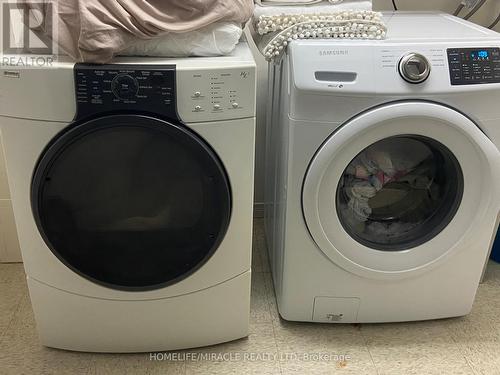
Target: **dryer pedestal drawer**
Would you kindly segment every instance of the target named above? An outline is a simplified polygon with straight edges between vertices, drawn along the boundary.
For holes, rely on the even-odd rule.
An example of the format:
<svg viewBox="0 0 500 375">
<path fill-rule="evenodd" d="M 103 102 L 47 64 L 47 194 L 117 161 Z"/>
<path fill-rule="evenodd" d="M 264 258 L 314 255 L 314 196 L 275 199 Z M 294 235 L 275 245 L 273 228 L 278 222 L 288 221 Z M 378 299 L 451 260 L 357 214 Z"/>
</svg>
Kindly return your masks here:
<svg viewBox="0 0 500 375">
<path fill-rule="evenodd" d="M 70 350 L 89 352 L 148 352 L 174 350 L 211 345 L 248 336 L 250 289 L 251 271 L 247 272 L 214 287 L 176 297 L 146 301 L 112 300 L 86 297 L 62 291 L 27 277 L 34 311 L 37 318 L 37 325 L 43 345 Z"/>
</svg>

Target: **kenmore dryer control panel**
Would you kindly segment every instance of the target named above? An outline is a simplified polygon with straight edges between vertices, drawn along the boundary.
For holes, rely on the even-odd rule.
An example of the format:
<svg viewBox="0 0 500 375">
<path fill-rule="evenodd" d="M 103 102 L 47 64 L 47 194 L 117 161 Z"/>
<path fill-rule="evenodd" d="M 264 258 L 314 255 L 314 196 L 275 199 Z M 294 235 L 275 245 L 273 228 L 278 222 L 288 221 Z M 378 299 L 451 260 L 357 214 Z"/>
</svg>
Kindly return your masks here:
<svg viewBox="0 0 500 375">
<path fill-rule="evenodd" d="M 218 69 L 195 68 L 177 69 L 177 105 L 179 116 L 183 119 L 187 119 L 191 122 L 197 122 L 252 117 L 255 112 L 255 98 L 252 92 L 256 83 L 255 70 L 254 66 L 237 66 Z"/>
<path fill-rule="evenodd" d="M 500 83 L 500 48 L 493 48 L 453 48 L 447 50 L 448 59 L 451 81 L 451 85 L 489 84 L 490 83 Z"/>
<path fill-rule="evenodd" d="M 171 119 L 179 119 L 185 123 L 224 120 L 253 117 L 255 113 L 255 98 L 253 94 L 256 82 L 254 65 L 238 65 L 218 69 L 193 67 L 179 67 L 174 64 L 168 65 L 112 64 L 103 65 L 91 64 L 76 64 L 74 68 L 74 77 L 76 93 L 77 118 L 87 117 L 98 113 L 124 111 L 133 111 L 157 113 Z"/>
<path fill-rule="evenodd" d="M 74 69 L 77 109 L 77 118 L 87 117 L 98 113 L 122 111 L 134 111 L 158 113 L 170 119 L 177 119 L 175 100 L 175 66 L 170 65 L 156 66 L 125 65 L 117 64 L 104 65 L 84 64 L 76 64 Z"/>
</svg>

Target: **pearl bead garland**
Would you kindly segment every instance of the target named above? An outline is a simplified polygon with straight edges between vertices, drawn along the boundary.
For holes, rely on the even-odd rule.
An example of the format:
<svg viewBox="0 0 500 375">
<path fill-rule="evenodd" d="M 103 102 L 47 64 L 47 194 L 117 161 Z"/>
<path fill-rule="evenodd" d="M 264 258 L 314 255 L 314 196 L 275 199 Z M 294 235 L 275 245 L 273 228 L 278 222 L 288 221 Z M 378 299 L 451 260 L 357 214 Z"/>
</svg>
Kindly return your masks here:
<svg viewBox="0 0 500 375">
<path fill-rule="evenodd" d="M 256 30 L 259 35 L 264 35 L 277 32 L 276 36 L 272 39 L 264 49 L 264 55 L 267 60 L 277 59 L 282 53 L 284 49 L 292 40 L 301 39 L 323 38 L 330 39 L 372 39 L 377 40 L 384 39 L 386 35 L 387 29 L 382 19 L 381 13 L 369 11 L 345 11 L 341 12 L 309 14 L 299 15 L 289 15 L 283 14 L 275 16 L 260 16 L 256 21 Z"/>
</svg>

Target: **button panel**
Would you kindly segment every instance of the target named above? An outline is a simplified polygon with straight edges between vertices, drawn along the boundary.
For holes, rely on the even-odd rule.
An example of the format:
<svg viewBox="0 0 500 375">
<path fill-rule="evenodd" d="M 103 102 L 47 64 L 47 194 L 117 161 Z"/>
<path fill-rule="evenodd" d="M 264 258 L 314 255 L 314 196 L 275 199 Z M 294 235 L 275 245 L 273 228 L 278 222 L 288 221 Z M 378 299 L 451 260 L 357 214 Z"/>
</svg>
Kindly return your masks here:
<svg viewBox="0 0 500 375">
<path fill-rule="evenodd" d="M 500 48 L 456 48 L 456 49 L 447 49 L 450 77 L 452 85 L 489 84 L 492 83 L 500 83 Z"/>
<path fill-rule="evenodd" d="M 190 69 L 177 71 L 179 84 L 177 90 L 179 116 L 185 121 L 190 122 L 208 121 L 250 117 L 255 115 L 255 66 L 242 67 L 215 69 Z"/>
<path fill-rule="evenodd" d="M 80 118 L 110 111 L 134 111 L 158 113 L 168 118 L 177 119 L 176 108 L 175 82 L 176 74 L 175 65 L 164 65 L 152 66 L 112 64 L 105 65 L 85 64 L 76 64 L 74 73 L 77 103 L 77 117 Z"/>
</svg>

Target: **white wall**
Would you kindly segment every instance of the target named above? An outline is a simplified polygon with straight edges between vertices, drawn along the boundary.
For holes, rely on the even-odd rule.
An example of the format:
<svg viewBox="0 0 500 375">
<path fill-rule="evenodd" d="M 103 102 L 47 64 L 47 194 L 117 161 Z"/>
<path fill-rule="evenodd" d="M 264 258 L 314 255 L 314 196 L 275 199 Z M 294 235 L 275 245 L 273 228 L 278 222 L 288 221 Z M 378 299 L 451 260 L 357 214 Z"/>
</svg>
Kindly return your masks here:
<svg viewBox="0 0 500 375">
<path fill-rule="evenodd" d="M 440 10 L 451 13 L 455 10 L 460 1 L 461 0 L 395 0 L 399 10 Z M 500 9 L 500 0 L 487 0 L 486 4 L 481 8 L 471 20 L 474 22 L 485 25 L 490 25 L 499 13 Z M 392 9 L 392 0 L 373 0 L 373 4 L 374 10 L 383 10 Z"/>
<path fill-rule="evenodd" d="M 14 217 L 6 173 L 5 163 L 2 144 L 0 138 L 0 263 L 5 262 L 17 262 L 21 261 L 21 257 L 15 224 Z"/>
<path fill-rule="evenodd" d="M 266 106 L 268 99 L 266 95 L 267 89 L 267 63 L 258 52 L 254 49 L 254 54 L 257 60 L 258 66 L 257 108 L 257 133 L 256 184 L 255 188 L 256 214 L 262 214 L 262 208 L 264 185 L 265 138 L 265 120 Z M 438 10 L 453 13 L 461 0 L 395 0 L 399 10 Z M 471 19 L 471 21 L 487 26 L 491 24 L 500 12 L 500 0 L 488 0 L 481 10 Z M 392 0 L 373 0 L 374 11 L 393 10 Z M 500 32 L 500 24 L 494 29 Z"/>
</svg>

